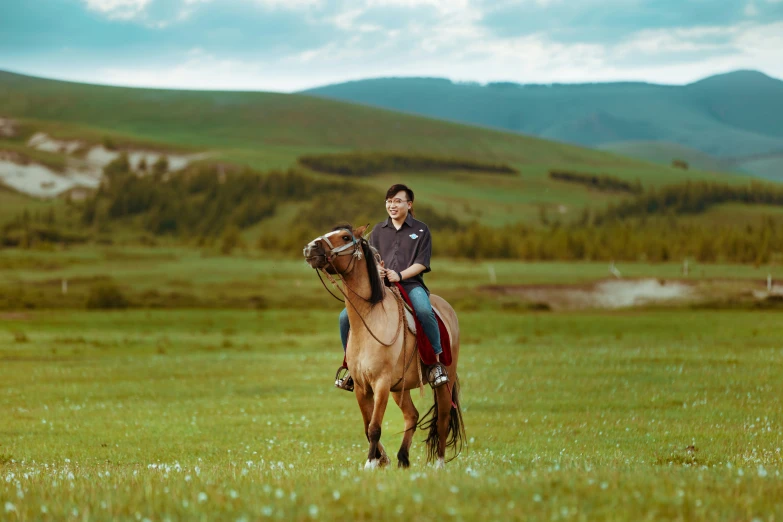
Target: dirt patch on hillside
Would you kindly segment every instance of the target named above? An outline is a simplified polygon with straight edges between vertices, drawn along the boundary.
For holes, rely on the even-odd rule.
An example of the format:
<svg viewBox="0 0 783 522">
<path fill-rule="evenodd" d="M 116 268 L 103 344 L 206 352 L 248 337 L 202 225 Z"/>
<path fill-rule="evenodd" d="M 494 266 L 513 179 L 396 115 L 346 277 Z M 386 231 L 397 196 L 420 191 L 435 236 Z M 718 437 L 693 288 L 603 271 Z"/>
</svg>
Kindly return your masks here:
<svg viewBox="0 0 783 522">
<path fill-rule="evenodd" d="M 0 137 L 5 138 L 10 138 L 16 136 L 17 132 L 17 128 L 16 124 L 13 120 L 6 118 L 0 117 Z"/>
<path fill-rule="evenodd" d="M 131 169 L 141 175 L 147 173 L 139 167 L 146 163 L 148 169 L 164 156 L 168 160 L 168 172 L 177 172 L 187 167 L 191 162 L 207 158 L 208 154 L 173 154 L 155 150 L 110 150 L 102 145 L 94 145 L 78 140 L 61 140 L 53 138 L 42 132 L 37 132 L 27 141 L 27 146 L 41 151 L 68 156 L 65 170 L 56 171 L 47 166 L 36 163 L 20 154 L 0 151 L 0 183 L 22 193 L 36 197 L 47 198 L 58 196 L 74 189 L 87 190 L 95 189 L 100 185 L 104 167 L 123 153 L 127 152 Z M 0 118 L 0 136 L 15 132 L 15 123 L 11 120 Z"/>
<path fill-rule="evenodd" d="M 543 304 L 554 310 L 569 310 L 594 308 L 615 309 L 660 304 L 682 303 L 692 301 L 697 297 L 692 285 L 679 281 L 668 281 L 650 278 L 648 279 L 611 279 L 583 285 L 524 285 L 483 287 L 482 291 L 509 296 L 516 296 L 527 302 Z"/>
</svg>

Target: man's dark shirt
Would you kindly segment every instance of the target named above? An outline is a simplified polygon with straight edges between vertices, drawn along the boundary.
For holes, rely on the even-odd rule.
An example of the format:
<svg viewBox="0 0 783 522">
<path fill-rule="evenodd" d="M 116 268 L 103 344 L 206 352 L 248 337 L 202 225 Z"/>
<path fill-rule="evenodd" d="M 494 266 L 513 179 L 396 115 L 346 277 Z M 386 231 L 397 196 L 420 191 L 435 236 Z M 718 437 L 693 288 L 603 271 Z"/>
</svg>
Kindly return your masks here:
<svg viewBox="0 0 783 522">
<path fill-rule="evenodd" d="M 417 263 L 427 267 L 423 272 L 411 278 L 406 278 L 400 282 L 408 293 L 416 287 L 423 287 L 429 295 L 429 291 L 424 283 L 422 275 L 430 271 L 430 262 L 432 245 L 430 232 L 426 224 L 413 218 L 409 212 L 400 230 L 396 229 L 390 217 L 375 226 L 369 238 L 370 244 L 378 250 L 386 268 L 393 270 L 399 273 Z"/>
</svg>

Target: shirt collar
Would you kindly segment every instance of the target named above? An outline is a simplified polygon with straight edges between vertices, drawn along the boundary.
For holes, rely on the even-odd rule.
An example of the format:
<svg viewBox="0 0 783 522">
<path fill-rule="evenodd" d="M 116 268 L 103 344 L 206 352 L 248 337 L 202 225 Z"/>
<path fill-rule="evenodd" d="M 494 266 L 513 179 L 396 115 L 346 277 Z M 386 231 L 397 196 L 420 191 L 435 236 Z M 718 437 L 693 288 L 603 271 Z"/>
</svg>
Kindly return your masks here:
<svg viewBox="0 0 783 522">
<path fill-rule="evenodd" d="M 411 227 L 413 227 L 413 218 L 409 211 L 406 217 L 405 222 L 404 220 L 403 226 L 406 224 Z M 386 227 L 391 225 L 392 221 L 390 216 L 388 216 L 386 220 L 382 226 Z"/>
</svg>

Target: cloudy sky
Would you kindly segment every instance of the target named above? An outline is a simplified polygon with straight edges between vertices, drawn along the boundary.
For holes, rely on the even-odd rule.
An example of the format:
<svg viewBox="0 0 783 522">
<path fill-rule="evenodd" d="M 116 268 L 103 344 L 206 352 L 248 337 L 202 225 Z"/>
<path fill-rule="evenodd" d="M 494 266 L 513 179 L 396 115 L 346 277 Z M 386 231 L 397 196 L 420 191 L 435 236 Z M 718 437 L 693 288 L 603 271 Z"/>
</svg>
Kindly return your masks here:
<svg viewBox="0 0 783 522">
<path fill-rule="evenodd" d="M 291 91 L 348 80 L 384 76 L 438 76 L 460 81 L 510 81 L 532 83 L 637 80 L 674 84 L 687 83 L 715 73 L 752 68 L 783 79 L 783 0 L 3 0 L 0 9 L 0 69 L 56 78 L 110 84 L 159 87 Z"/>
</svg>

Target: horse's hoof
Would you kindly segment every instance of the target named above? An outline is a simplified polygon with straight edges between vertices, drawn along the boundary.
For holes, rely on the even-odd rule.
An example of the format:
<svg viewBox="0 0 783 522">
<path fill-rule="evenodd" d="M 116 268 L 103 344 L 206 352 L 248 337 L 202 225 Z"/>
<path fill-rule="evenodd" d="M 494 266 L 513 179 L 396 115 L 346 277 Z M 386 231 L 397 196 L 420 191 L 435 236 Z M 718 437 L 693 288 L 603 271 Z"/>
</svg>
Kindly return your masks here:
<svg viewBox="0 0 783 522">
<path fill-rule="evenodd" d="M 443 469 L 445 468 L 445 462 L 443 458 L 439 458 L 436 462 L 434 466 L 436 470 Z"/>
<path fill-rule="evenodd" d="M 375 459 L 371 460 L 368 460 L 365 464 L 364 469 L 367 470 L 373 470 L 378 468 L 379 466 L 379 460 L 381 459 Z"/>
<path fill-rule="evenodd" d="M 391 460 L 386 453 L 382 454 L 381 458 L 377 460 L 379 466 L 381 467 L 385 467 L 391 464 Z"/>
</svg>

